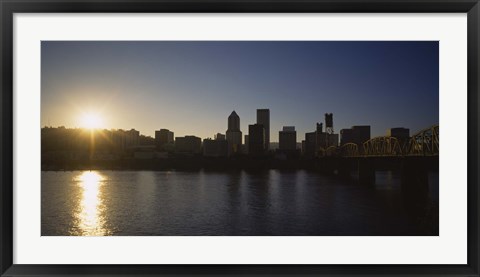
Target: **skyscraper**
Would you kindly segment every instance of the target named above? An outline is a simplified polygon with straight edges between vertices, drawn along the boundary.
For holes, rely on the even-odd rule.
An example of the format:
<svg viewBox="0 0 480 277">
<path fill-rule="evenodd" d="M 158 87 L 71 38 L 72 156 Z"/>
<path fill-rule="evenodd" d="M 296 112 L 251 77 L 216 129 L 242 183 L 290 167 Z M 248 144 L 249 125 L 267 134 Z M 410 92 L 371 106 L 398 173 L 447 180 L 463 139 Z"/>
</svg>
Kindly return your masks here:
<svg viewBox="0 0 480 277">
<path fill-rule="evenodd" d="M 270 114 L 269 109 L 257 109 L 257 124 L 263 125 L 265 133 L 265 145 L 264 149 L 268 151 L 270 147 Z"/>
<path fill-rule="evenodd" d="M 252 124 L 254 125 L 249 125 L 249 140 L 248 144 L 249 148 L 248 151 L 249 155 L 254 156 L 262 156 L 265 152 L 265 130 L 263 125 L 261 124 Z"/>
<path fill-rule="evenodd" d="M 226 138 L 228 143 L 229 155 L 239 152 L 241 148 L 242 142 L 242 133 L 240 130 L 240 118 L 235 111 L 233 111 L 228 118 L 228 128 L 226 132 Z"/>
</svg>

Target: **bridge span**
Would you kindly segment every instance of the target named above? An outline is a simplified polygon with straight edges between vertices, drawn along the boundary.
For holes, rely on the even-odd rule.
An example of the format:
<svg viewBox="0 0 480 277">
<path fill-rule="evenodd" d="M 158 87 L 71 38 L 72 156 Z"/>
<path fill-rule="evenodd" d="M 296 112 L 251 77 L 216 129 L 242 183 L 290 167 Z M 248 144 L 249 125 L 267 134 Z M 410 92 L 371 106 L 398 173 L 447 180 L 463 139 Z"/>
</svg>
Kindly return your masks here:
<svg viewBox="0 0 480 277">
<path fill-rule="evenodd" d="M 439 166 L 439 126 L 435 125 L 422 130 L 411 136 L 410 139 L 403 140 L 393 137 L 382 136 L 373 138 L 367 141 L 360 146 L 351 142 L 338 147 L 330 147 L 326 149 L 321 149 L 317 161 L 316 167 L 325 173 L 334 173 L 345 176 L 349 175 L 354 171 L 358 172 L 359 183 L 363 185 L 370 186 L 375 185 L 375 170 L 399 170 L 401 174 L 402 191 L 407 195 L 417 200 L 421 201 L 428 196 L 428 172 L 438 172 Z"/>
</svg>

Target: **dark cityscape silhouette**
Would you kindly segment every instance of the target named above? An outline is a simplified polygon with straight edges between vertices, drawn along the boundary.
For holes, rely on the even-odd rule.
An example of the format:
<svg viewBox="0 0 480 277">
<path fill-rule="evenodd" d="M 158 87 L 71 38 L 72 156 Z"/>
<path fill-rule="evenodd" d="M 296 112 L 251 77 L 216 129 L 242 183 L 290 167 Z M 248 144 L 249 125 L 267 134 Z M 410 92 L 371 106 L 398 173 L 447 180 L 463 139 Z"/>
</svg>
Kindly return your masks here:
<svg viewBox="0 0 480 277">
<path fill-rule="evenodd" d="M 42 236 L 161 235 L 219 235 L 224 236 L 309 235 L 418 235 L 439 236 L 439 209 L 438 42 L 116 42 L 42 42 L 42 119 L 41 140 L 42 200 Z M 96 113 L 102 103 L 114 118 L 104 125 Z M 71 106 L 85 112 L 80 119 L 72 120 Z"/>
</svg>

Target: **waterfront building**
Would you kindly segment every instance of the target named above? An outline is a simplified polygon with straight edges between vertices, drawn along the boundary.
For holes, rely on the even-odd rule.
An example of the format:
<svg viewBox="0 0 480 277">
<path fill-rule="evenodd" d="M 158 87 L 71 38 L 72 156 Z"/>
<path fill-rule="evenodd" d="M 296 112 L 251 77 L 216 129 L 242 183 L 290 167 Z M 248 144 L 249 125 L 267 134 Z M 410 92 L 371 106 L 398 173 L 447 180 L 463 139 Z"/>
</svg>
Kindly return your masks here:
<svg viewBox="0 0 480 277">
<path fill-rule="evenodd" d="M 215 140 L 226 140 L 226 136 L 224 134 L 218 133 L 214 136 Z"/>
<path fill-rule="evenodd" d="M 240 129 L 240 118 L 235 111 L 233 111 L 228 118 L 228 128 L 226 132 L 226 139 L 228 143 L 228 151 L 229 155 L 235 154 L 240 152 L 241 151 L 242 139 L 242 133 Z"/>
<path fill-rule="evenodd" d="M 397 128 L 392 128 L 387 130 L 387 136 L 392 137 L 396 137 L 402 147 L 403 146 L 409 141 L 410 137 L 410 130 L 407 128 L 399 127 Z"/>
<path fill-rule="evenodd" d="M 340 145 L 343 145 L 347 143 L 354 143 L 358 145 L 359 149 L 362 148 L 363 143 L 367 141 L 371 138 L 371 127 L 368 125 L 364 125 L 362 126 L 353 126 L 349 129 L 342 129 L 340 132 L 341 137 L 340 138 Z"/>
<path fill-rule="evenodd" d="M 279 150 L 282 151 L 296 151 L 297 145 L 296 138 L 297 140 L 295 128 L 294 126 L 285 126 L 282 131 L 279 131 Z"/>
<path fill-rule="evenodd" d="M 217 140 L 208 139 L 204 139 L 203 142 L 203 155 L 207 157 L 227 157 L 228 155 L 228 142 L 225 140 L 221 140 L 215 139 Z"/>
<path fill-rule="evenodd" d="M 201 153 L 201 138 L 194 136 L 185 136 L 183 137 L 176 137 L 175 140 L 175 148 L 176 152 L 180 153 L 184 153 L 195 154 Z"/>
<path fill-rule="evenodd" d="M 264 129 L 265 135 L 264 147 L 267 152 L 270 148 L 270 113 L 269 109 L 257 109 L 257 124 L 259 124 L 263 125 Z"/>
<path fill-rule="evenodd" d="M 409 139 L 410 137 L 410 130 L 407 128 L 400 127 L 396 128 L 392 128 L 387 130 L 387 136 L 395 137 L 398 139 L 404 139 L 402 140 Z"/>
<path fill-rule="evenodd" d="M 314 157 L 316 156 L 317 140 L 317 132 L 307 132 L 309 133 L 305 133 L 305 139 L 303 145 L 304 155 L 308 157 Z"/>
<path fill-rule="evenodd" d="M 167 144 L 173 144 L 174 142 L 174 133 L 170 131 L 167 129 L 161 129 L 157 131 L 155 131 L 155 142 L 157 149 L 159 149 L 163 150 L 164 146 Z"/>
<path fill-rule="evenodd" d="M 254 125 L 249 125 L 248 144 L 248 151 L 249 155 L 256 156 L 260 156 L 264 154 L 265 154 L 266 149 L 265 148 L 265 130 L 263 125 L 261 124 L 252 124 Z"/>
<path fill-rule="evenodd" d="M 323 130 L 323 123 L 316 123 L 316 130 L 305 134 L 305 139 L 304 144 L 302 141 L 302 151 L 305 156 L 310 157 L 314 157 L 324 155 L 329 147 L 338 147 L 339 135 L 333 132 L 333 114 L 326 114 L 326 124 L 325 133 Z"/>
</svg>

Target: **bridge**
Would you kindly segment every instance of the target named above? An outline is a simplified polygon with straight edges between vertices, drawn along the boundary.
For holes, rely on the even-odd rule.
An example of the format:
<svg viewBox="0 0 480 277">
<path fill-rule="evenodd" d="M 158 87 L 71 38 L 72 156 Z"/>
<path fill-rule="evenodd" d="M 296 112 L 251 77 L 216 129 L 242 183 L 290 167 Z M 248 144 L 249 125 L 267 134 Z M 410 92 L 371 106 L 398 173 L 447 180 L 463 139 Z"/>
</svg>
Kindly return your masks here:
<svg viewBox="0 0 480 277">
<path fill-rule="evenodd" d="M 326 149 L 321 148 L 319 152 L 319 157 L 345 157 L 347 158 L 358 157 L 424 157 L 429 156 L 438 157 L 439 153 L 439 125 L 435 125 L 422 130 L 411 136 L 411 138 L 407 140 L 402 140 L 395 137 L 387 136 L 374 137 L 362 144 L 359 150 L 359 145 L 352 143 L 347 143 L 339 147 L 333 146 L 329 147 Z"/>
<path fill-rule="evenodd" d="M 414 201 L 420 202 L 424 201 L 428 194 L 428 171 L 438 171 L 439 143 L 439 126 L 435 125 L 417 132 L 408 139 L 401 139 L 394 137 L 385 136 L 375 137 L 365 142 L 360 146 L 354 143 L 347 143 L 338 147 L 330 147 L 326 149 L 320 149 L 318 163 L 319 169 L 331 173 L 335 172 L 339 175 L 348 175 L 353 171 L 358 171 L 359 184 L 368 185 L 375 185 L 375 171 L 378 169 L 391 169 L 393 168 L 401 170 L 402 189 L 408 197 L 409 201 L 413 199 Z"/>
</svg>

